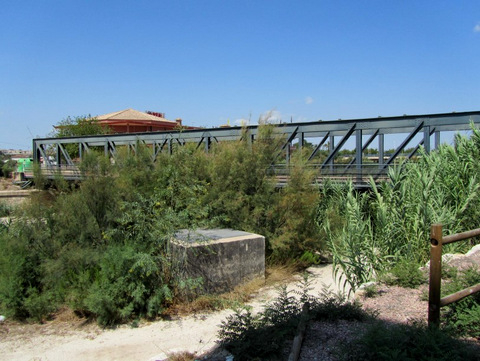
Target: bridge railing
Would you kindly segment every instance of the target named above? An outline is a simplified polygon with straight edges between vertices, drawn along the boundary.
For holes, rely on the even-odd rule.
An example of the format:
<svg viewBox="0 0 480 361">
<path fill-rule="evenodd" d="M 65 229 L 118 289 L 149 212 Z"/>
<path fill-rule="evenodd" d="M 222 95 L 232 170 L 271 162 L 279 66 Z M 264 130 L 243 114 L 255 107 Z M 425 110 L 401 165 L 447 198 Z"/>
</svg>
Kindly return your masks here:
<svg viewBox="0 0 480 361">
<path fill-rule="evenodd" d="M 438 326 L 440 322 L 440 308 L 452 303 L 457 302 L 466 297 L 474 294 L 480 292 L 480 283 L 449 295 L 445 297 L 441 298 L 441 281 L 442 259 L 442 247 L 447 244 L 469 239 L 480 235 L 480 229 L 477 229 L 443 237 L 442 232 L 442 224 L 433 224 L 431 227 L 431 245 L 430 268 L 429 291 L 428 318 L 428 325 Z"/>
<path fill-rule="evenodd" d="M 342 182 L 352 180 L 356 187 L 369 187 L 370 176 L 377 182 L 387 179 L 388 168 L 383 168 L 376 164 L 363 164 L 361 170 L 353 167 L 346 168 L 344 164 L 325 165 L 319 164 L 309 164 L 307 167 L 317 172 L 316 181 L 317 184 L 322 184 L 326 178 Z M 40 164 L 40 171 L 42 175 L 49 179 L 53 179 L 58 176 L 61 176 L 68 180 L 80 180 L 83 176 L 77 164 L 73 165 Z M 269 175 L 275 176 L 280 187 L 284 186 L 288 183 L 291 167 L 285 164 L 271 166 L 268 170 Z M 24 175 L 26 179 L 30 179 L 34 178 L 34 170 L 32 165 L 25 168 Z"/>
<path fill-rule="evenodd" d="M 77 165 L 54 165 L 40 164 L 39 169 L 42 175 L 50 179 L 52 179 L 59 175 L 63 177 L 68 180 L 76 180 L 82 178 L 82 173 Z M 29 179 L 34 178 L 34 166 L 27 166 L 24 171 L 25 178 Z"/>
</svg>

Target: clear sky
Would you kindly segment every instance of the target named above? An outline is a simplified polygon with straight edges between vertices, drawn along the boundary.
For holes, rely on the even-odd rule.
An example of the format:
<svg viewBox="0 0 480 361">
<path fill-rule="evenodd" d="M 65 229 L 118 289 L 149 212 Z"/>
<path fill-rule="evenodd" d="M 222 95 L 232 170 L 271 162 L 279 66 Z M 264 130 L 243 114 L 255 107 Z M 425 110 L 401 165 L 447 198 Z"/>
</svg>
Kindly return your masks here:
<svg viewBox="0 0 480 361">
<path fill-rule="evenodd" d="M 52 126 L 68 116 L 99 115 L 128 108 L 165 112 L 168 119 L 183 118 L 183 124 L 208 127 L 250 119 L 253 124 L 268 110 L 284 121 L 309 121 L 480 110 L 480 0 L 401 0 L 272 1 L 194 0 L 145 1 L 33 0 L 0 0 L 0 148 L 31 148 L 31 138 L 47 136 L 52 130 Z"/>
</svg>

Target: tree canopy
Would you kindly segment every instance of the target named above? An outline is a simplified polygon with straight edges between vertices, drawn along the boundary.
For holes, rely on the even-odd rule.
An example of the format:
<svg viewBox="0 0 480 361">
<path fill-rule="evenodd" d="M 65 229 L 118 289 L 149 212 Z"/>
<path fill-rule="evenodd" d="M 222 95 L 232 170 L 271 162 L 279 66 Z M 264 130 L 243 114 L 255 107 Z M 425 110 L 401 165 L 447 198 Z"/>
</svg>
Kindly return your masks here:
<svg viewBox="0 0 480 361">
<path fill-rule="evenodd" d="M 94 117 L 89 116 L 84 116 L 68 117 L 60 122 L 54 126 L 55 129 L 53 133 L 53 137 L 69 137 L 89 135 L 106 134 L 111 133 L 111 129 L 107 126 L 102 124 Z"/>
</svg>

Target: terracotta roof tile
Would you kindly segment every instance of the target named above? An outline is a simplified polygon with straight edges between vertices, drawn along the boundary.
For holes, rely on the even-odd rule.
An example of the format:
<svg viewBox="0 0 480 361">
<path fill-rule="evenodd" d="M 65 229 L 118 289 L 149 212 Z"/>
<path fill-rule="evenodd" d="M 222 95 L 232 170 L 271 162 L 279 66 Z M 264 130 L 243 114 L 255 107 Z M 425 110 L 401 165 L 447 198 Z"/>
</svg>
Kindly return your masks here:
<svg viewBox="0 0 480 361">
<path fill-rule="evenodd" d="M 136 120 L 151 121 L 168 122 L 174 124 L 177 122 L 163 118 L 153 115 L 142 112 L 132 109 L 123 110 L 106 114 L 97 116 L 96 119 L 101 120 Z"/>
</svg>

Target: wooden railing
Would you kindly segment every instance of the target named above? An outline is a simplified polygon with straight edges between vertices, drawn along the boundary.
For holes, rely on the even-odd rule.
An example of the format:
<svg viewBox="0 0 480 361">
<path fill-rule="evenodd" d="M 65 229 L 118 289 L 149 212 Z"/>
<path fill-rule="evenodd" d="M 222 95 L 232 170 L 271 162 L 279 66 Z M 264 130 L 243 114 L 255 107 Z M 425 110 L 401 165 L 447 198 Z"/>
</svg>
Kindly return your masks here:
<svg viewBox="0 0 480 361">
<path fill-rule="evenodd" d="M 449 295 L 445 297 L 441 298 L 441 282 L 442 260 L 442 247 L 447 244 L 469 239 L 480 235 L 480 229 L 473 230 L 456 234 L 443 237 L 441 224 L 433 224 L 431 227 L 431 233 L 430 237 L 431 243 L 430 266 L 429 294 L 428 315 L 428 326 L 434 325 L 438 326 L 440 322 L 440 308 L 458 301 L 466 297 L 474 294 L 480 291 L 480 283 Z"/>
</svg>

